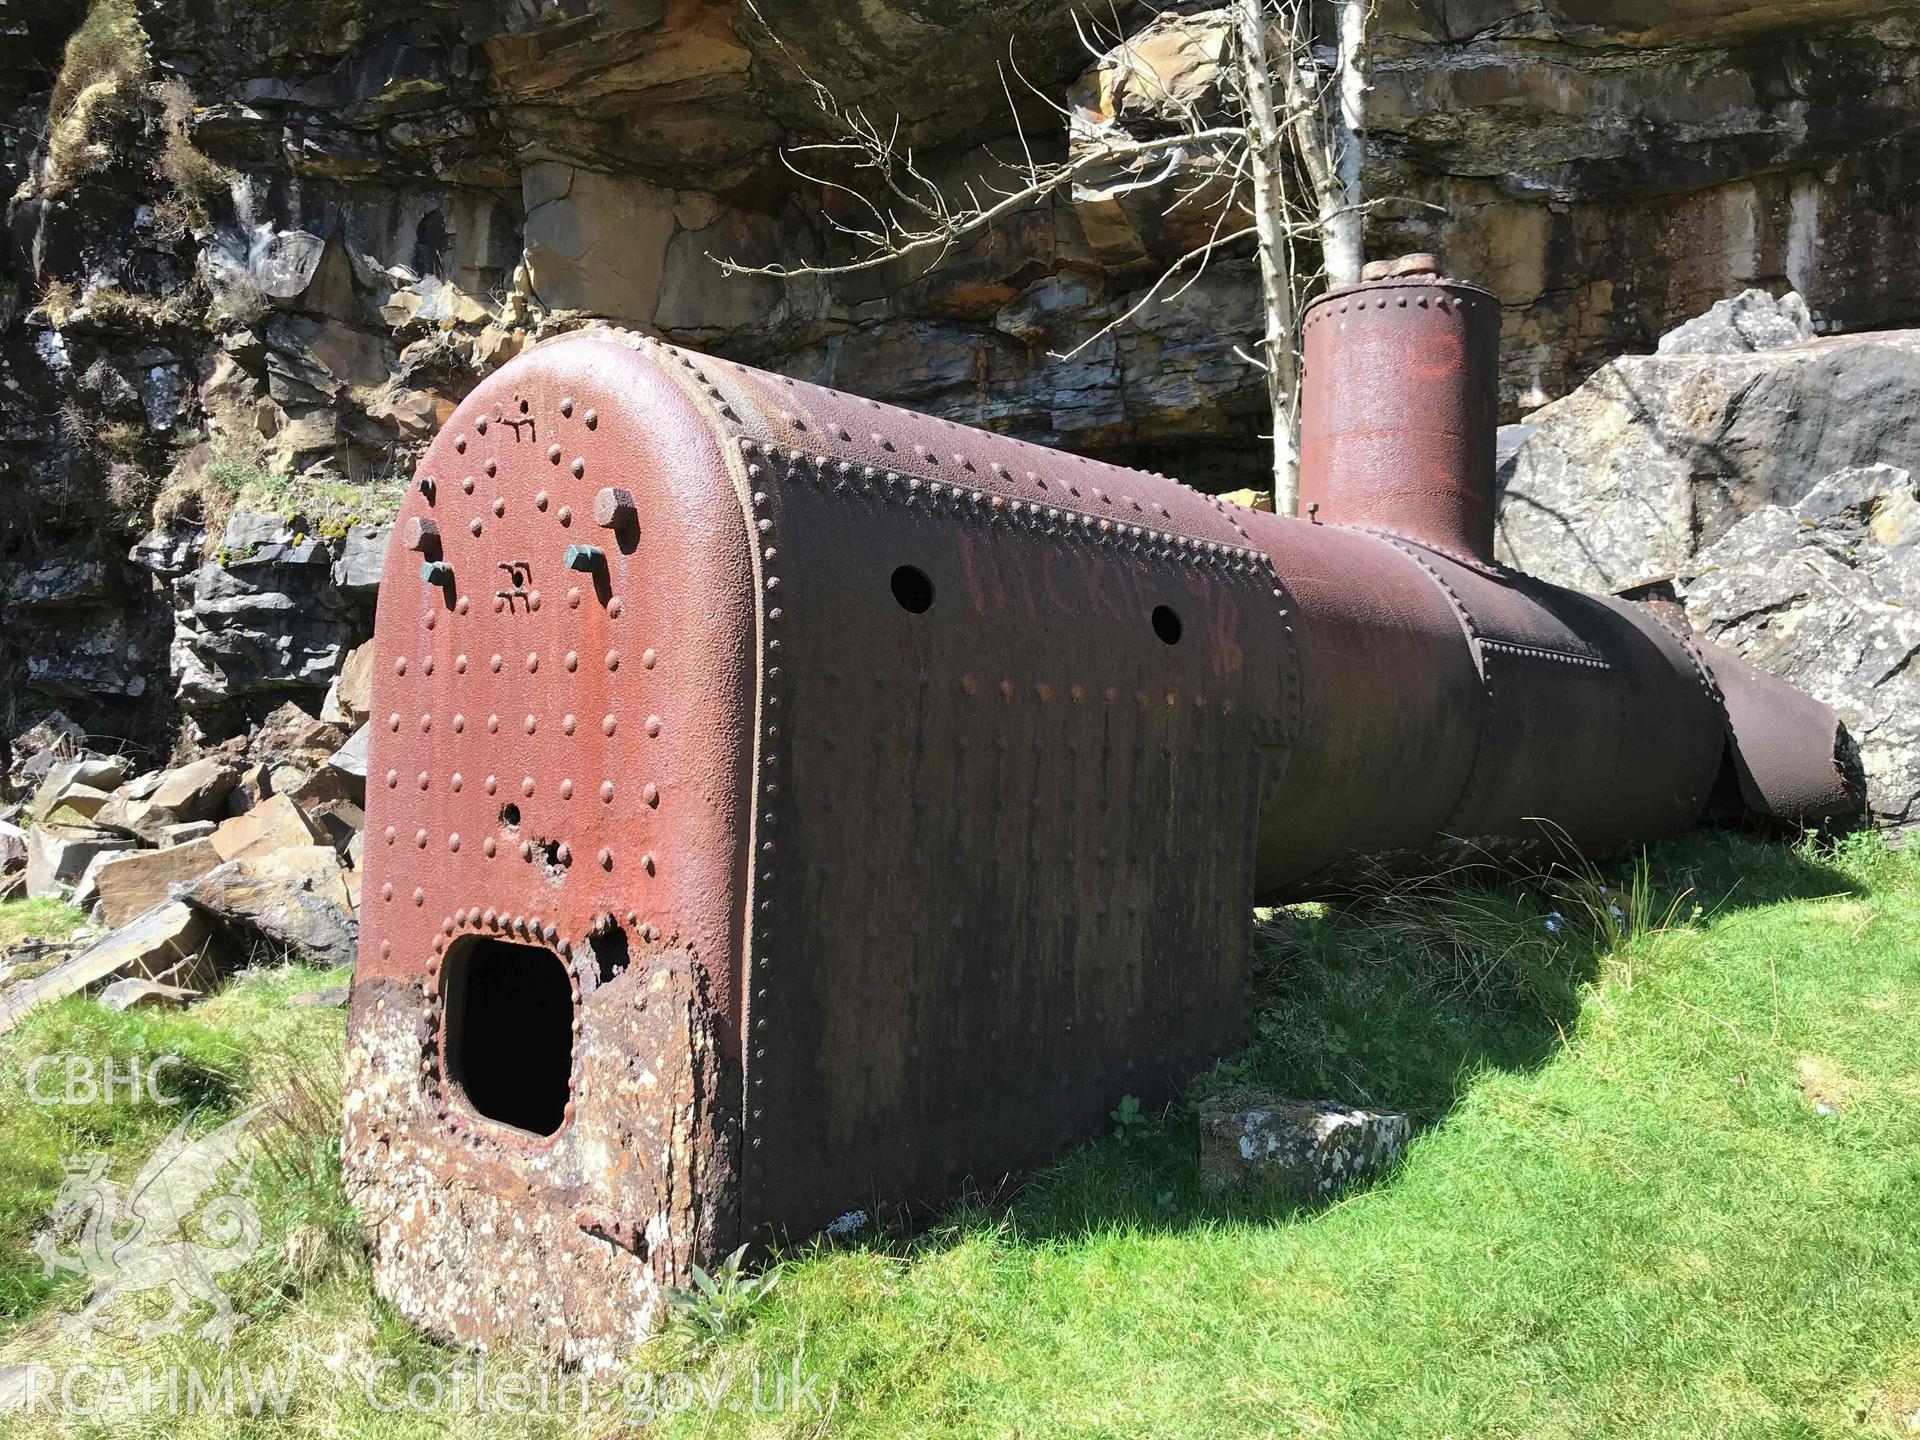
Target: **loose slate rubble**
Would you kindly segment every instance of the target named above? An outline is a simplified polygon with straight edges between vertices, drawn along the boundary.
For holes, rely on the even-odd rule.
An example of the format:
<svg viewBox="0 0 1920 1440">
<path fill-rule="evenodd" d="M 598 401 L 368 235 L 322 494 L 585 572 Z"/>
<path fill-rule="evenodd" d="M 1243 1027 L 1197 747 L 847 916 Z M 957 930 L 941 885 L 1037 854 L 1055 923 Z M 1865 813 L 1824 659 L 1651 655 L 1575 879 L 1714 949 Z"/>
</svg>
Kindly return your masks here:
<svg viewBox="0 0 1920 1440">
<path fill-rule="evenodd" d="M 179 1003 L 217 984 L 224 963 L 265 952 L 331 967 L 352 963 L 357 929 L 363 778 L 352 773 L 356 747 L 363 771 L 366 738 L 284 703 L 251 731 L 168 767 L 132 774 L 128 757 L 89 753 L 84 736 L 56 715 L 15 740 L 6 784 L 28 801 L 0 811 L 0 899 L 19 893 L 62 899 L 91 914 L 111 934 L 84 934 L 78 943 L 19 946 L 0 962 L 0 1030 L 38 1005 L 86 990 L 113 1006 Z M 348 689 L 346 704 L 364 708 L 365 674 Z"/>
<path fill-rule="evenodd" d="M 29 898 L 59 898 L 76 886 L 85 874 L 88 864 L 101 854 L 132 849 L 138 842 L 106 831 L 43 824 L 31 830 L 27 837 L 26 892 Z"/>
<path fill-rule="evenodd" d="M 341 966 L 354 963 L 358 933 L 352 900 L 337 852 L 329 845 L 279 847 L 230 861 L 205 874 L 184 893 L 188 901 L 207 916 L 320 965 Z"/>
<path fill-rule="evenodd" d="M 201 992 L 191 988 L 169 985 L 137 977 L 129 977 L 112 982 L 97 997 L 103 1007 L 117 1011 L 139 1008 L 181 1008 L 199 997 Z"/>
<path fill-rule="evenodd" d="M 198 990 L 213 984 L 213 965 L 208 953 L 209 931 L 205 919 L 181 901 L 168 901 L 154 907 L 41 976 L 0 995 L 0 1036 L 10 1032 L 30 1012 L 113 978 L 129 975 Z"/>
<path fill-rule="evenodd" d="M 1401 1158 L 1412 1130 L 1407 1115 L 1372 1111 L 1319 1100 L 1284 1100 L 1248 1091 L 1231 1091 L 1206 1100 L 1198 1107 L 1200 1167 L 1203 1186 L 1215 1191 L 1237 1188 L 1258 1189 L 1306 1205 L 1326 1200 L 1351 1183 L 1383 1174 Z"/>
<path fill-rule="evenodd" d="M 197 839 L 182 845 L 117 854 L 95 862 L 92 876 L 108 925 L 119 926 L 172 895 L 175 885 L 189 885 L 222 863 L 222 854 L 209 839 Z"/>
</svg>

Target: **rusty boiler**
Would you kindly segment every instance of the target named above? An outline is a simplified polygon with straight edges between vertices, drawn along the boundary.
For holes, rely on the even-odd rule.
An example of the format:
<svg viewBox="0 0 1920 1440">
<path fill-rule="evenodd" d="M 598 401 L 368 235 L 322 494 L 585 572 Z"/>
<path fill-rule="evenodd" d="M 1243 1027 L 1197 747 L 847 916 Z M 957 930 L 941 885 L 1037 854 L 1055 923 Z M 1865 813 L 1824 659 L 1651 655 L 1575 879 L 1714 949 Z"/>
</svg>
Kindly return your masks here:
<svg viewBox="0 0 1920 1440">
<path fill-rule="evenodd" d="M 803 1236 L 845 1210 L 999 1178 L 1098 1130 L 1120 1095 L 1159 1098 L 1243 1040 L 1253 905 L 1326 893 L 1364 856 L 1411 864 L 1462 843 L 1502 849 L 1554 832 L 1591 854 L 1728 814 L 1812 824 L 1859 808 L 1834 714 L 1635 603 L 1559 590 L 1492 559 L 1495 299 L 1414 263 L 1321 299 L 1307 312 L 1301 519 L 1247 511 L 1153 475 L 1098 463 L 610 331 L 540 345 L 478 386 L 430 447 L 398 521 L 379 606 L 360 957 L 352 994 L 344 1164 L 371 1237 L 379 1288 L 404 1314 L 445 1337 L 530 1340 L 586 1364 L 614 1360 L 658 1321 L 664 1290 L 744 1240 Z"/>
</svg>

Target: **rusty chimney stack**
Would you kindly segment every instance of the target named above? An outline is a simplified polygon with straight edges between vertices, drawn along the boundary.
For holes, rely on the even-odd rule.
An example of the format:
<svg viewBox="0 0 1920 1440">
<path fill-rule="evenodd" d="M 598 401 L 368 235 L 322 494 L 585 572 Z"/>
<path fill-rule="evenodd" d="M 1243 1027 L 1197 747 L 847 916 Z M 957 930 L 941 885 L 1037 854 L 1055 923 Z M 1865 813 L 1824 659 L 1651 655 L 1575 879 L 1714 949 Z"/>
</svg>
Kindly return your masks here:
<svg viewBox="0 0 1920 1440">
<path fill-rule="evenodd" d="M 1301 431 L 1300 515 L 1319 523 L 1380 529 L 1483 562 L 1492 561 L 1499 302 L 1487 291 L 1442 277 L 1433 255 L 1412 255 L 1366 266 L 1364 283 L 1331 292 L 1307 308 L 1304 321 L 1305 360 Z"/>
</svg>

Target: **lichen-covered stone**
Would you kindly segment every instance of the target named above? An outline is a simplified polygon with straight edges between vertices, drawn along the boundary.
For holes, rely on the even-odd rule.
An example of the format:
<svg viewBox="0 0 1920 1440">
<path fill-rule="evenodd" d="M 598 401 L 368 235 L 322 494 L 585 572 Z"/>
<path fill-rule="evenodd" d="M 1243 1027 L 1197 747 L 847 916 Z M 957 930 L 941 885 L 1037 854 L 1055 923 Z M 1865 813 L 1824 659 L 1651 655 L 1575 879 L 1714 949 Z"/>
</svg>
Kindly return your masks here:
<svg viewBox="0 0 1920 1440">
<path fill-rule="evenodd" d="M 1324 1201 L 1355 1181 L 1378 1177 L 1398 1162 L 1412 1133 L 1409 1116 L 1354 1108 L 1329 1101 L 1284 1100 L 1248 1091 L 1232 1091 L 1205 1100 L 1198 1108 L 1201 1183 L 1210 1189 L 1244 1188 L 1265 1190 L 1304 1204 Z"/>
</svg>

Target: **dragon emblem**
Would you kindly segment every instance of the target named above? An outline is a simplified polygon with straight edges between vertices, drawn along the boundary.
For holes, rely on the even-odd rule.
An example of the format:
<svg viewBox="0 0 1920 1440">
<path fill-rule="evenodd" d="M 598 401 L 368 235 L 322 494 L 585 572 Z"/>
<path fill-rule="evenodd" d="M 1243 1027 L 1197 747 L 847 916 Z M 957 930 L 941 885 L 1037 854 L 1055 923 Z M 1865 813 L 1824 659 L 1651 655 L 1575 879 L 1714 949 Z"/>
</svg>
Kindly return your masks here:
<svg viewBox="0 0 1920 1440">
<path fill-rule="evenodd" d="M 106 1155 L 76 1156 L 65 1161 L 66 1174 L 47 1223 L 33 1242 L 48 1279 L 63 1270 L 91 1276 L 95 1284 L 88 1302 L 71 1324 L 80 1333 L 110 1333 L 110 1311 L 122 1299 L 165 1287 L 172 1302 L 164 1316 L 136 1325 L 133 1335 L 141 1341 L 179 1334 L 195 1301 L 212 1308 L 197 1334 L 225 1346 L 242 1322 L 216 1277 L 245 1263 L 259 1248 L 262 1227 L 256 1209 L 241 1195 L 251 1177 L 252 1155 L 241 1165 L 250 1127 L 268 1106 L 256 1106 L 200 1139 L 188 1139 L 184 1121 L 159 1145 L 133 1181 L 124 1187 L 107 1178 Z"/>
</svg>

